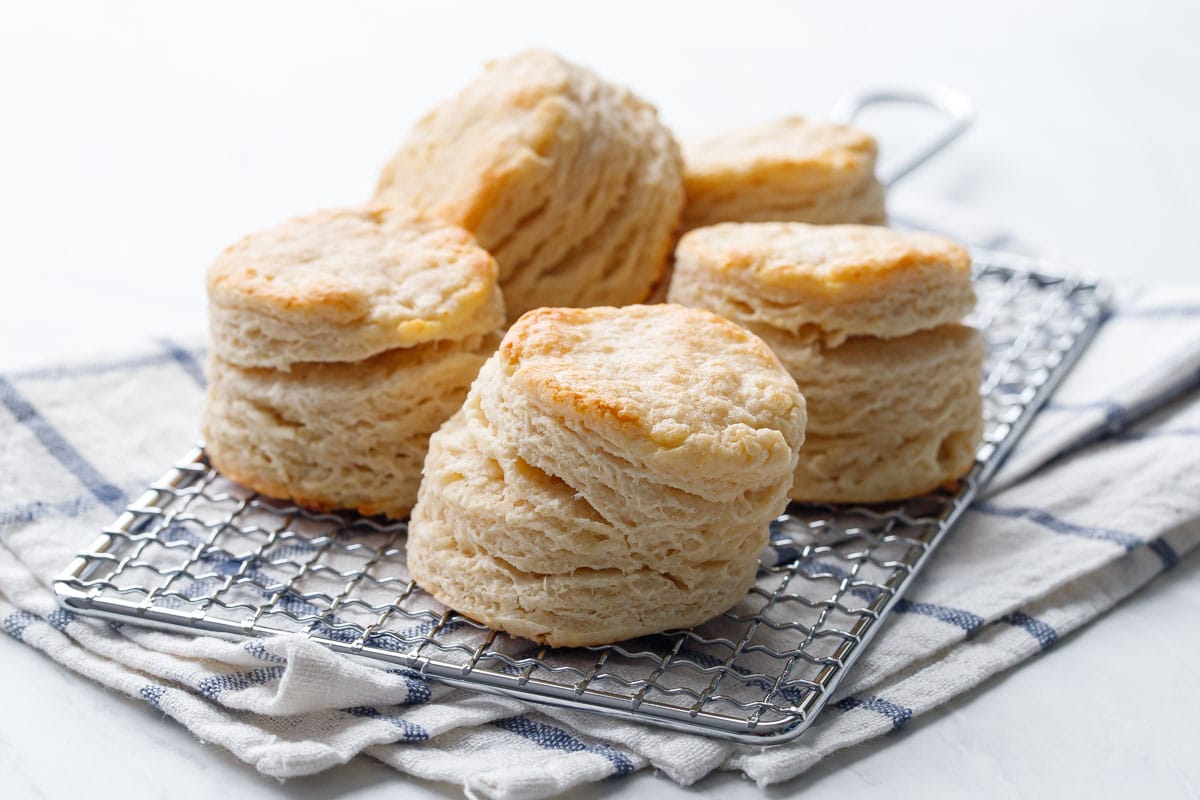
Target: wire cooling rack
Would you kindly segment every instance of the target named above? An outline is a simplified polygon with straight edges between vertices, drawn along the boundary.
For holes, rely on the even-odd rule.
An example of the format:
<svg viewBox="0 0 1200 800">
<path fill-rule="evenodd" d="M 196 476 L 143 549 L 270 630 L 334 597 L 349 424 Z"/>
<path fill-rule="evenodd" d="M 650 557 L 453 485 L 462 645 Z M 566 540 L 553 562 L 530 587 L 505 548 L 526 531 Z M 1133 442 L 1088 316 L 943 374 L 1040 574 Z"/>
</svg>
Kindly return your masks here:
<svg viewBox="0 0 1200 800">
<path fill-rule="evenodd" d="M 1045 274 L 1023 259 L 984 252 L 975 254 L 979 303 L 973 322 L 985 331 L 989 348 L 982 388 L 987 426 L 977 463 L 959 487 L 901 503 L 867 507 L 793 504 L 774 524 L 757 583 L 739 605 L 702 626 L 605 646 L 571 649 L 546 648 L 498 633 L 444 608 L 410 579 L 405 566 L 405 524 L 353 515 L 317 514 L 256 494 L 220 476 L 198 449 L 156 483 L 74 560 L 55 585 L 61 603 L 78 612 L 173 630 L 246 638 L 299 630 L 334 650 L 390 666 L 401 665 L 447 683 L 762 745 L 790 740 L 807 728 L 931 554 L 1030 421 L 1035 411 L 1090 340 L 1106 311 L 1106 296 L 1094 283 Z"/>
</svg>

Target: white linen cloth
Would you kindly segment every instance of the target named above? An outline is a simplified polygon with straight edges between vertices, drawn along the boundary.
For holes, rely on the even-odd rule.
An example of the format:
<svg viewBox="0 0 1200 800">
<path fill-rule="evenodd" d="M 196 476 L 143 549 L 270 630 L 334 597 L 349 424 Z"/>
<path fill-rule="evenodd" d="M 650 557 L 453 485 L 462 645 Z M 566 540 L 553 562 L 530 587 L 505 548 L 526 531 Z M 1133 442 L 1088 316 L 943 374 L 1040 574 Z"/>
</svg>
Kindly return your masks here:
<svg viewBox="0 0 1200 800">
<path fill-rule="evenodd" d="M 67 562 L 194 441 L 203 392 L 202 347 L 162 340 L 116 358 L 0 374 L 0 623 L 6 633 L 83 675 L 153 705 L 206 741 L 217 743 L 266 774 L 284 777 L 315 773 L 365 753 L 407 773 L 461 785 L 470 797 L 545 797 L 579 784 L 652 767 L 685 785 L 717 769 L 739 770 L 764 786 L 796 776 L 836 750 L 900 729 L 911 719 L 1047 648 L 1168 569 L 1200 542 L 1200 289 L 1153 289 L 1127 295 L 981 500 L 962 519 L 815 726 L 795 742 L 767 748 L 740 745 L 440 686 L 401 670 L 387 671 L 349 661 L 298 635 L 234 643 L 207 637 L 164 633 L 82 618 L 56 607 L 49 584 Z"/>
</svg>

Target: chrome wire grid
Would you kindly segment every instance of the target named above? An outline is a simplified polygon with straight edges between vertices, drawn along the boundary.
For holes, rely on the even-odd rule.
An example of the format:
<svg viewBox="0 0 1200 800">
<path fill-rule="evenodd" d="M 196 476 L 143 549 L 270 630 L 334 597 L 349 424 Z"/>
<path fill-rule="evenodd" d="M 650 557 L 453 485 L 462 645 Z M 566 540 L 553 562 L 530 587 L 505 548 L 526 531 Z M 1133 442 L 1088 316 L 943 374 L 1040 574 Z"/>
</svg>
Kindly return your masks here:
<svg viewBox="0 0 1200 800">
<path fill-rule="evenodd" d="M 978 251 L 976 261 L 979 306 L 972 322 L 984 330 L 990 347 L 983 382 L 987 431 L 975 467 L 957 488 L 901 503 L 868 507 L 793 504 L 774 524 L 756 586 L 736 607 L 702 626 L 605 646 L 556 650 L 505 636 L 446 609 L 410 580 L 405 565 L 405 523 L 345 514 L 317 514 L 251 492 L 219 475 L 198 449 L 154 484 L 72 562 L 55 585 L 61 602 L 77 612 L 174 630 L 245 638 L 299 630 L 336 651 L 391 666 L 402 665 L 442 682 L 752 743 L 778 743 L 798 736 L 822 708 L 954 522 L 999 464 L 1052 388 L 1084 348 L 1104 316 L 1107 298 L 1096 284 L 1040 273 L 1030 261 Z"/>
</svg>

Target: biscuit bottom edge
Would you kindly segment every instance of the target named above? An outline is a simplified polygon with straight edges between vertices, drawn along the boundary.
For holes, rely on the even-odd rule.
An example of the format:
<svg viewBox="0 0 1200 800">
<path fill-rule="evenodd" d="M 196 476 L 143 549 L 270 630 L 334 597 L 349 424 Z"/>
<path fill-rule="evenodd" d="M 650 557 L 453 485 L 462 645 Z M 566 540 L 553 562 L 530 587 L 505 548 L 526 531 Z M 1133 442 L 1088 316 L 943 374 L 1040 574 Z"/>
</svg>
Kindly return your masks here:
<svg viewBox="0 0 1200 800">
<path fill-rule="evenodd" d="M 885 448 L 867 439 L 851 444 L 834 440 L 825 441 L 818 435 L 810 436 L 804 456 L 800 459 L 789 496 L 793 502 L 852 503 L 870 504 L 905 500 L 927 494 L 940 488 L 952 489 L 974 466 L 983 428 L 981 413 L 968 411 L 974 418 L 949 428 L 919 431 L 904 441 Z"/>
<path fill-rule="evenodd" d="M 408 569 L 414 581 L 440 602 L 471 619 L 514 636 L 555 647 L 575 647 L 608 644 L 673 629 L 697 626 L 734 606 L 748 594 L 757 573 L 757 560 L 741 565 L 730 562 L 722 580 L 686 588 L 668 574 L 647 567 L 630 573 L 614 569 L 587 569 L 558 574 L 541 574 L 522 571 L 480 550 L 466 554 L 442 527 L 426 519 L 410 527 L 408 546 Z"/>
<path fill-rule="evenodd" d="M 287 483 L 266 477 L 254 466 L 242 467 L 235 457 L 210 444 L 206 443 L 204 452 L 209 462 L 221 476 L 272 500 L 289 502 L 307 511 L 320 514 L 343 512 L 355 513 L 364 516 L 382 516 L 394 520 L 406 520 L 416 502 L 407 495 L 416 492 L 400 492 L 393 498 L 368 499 L 364 498 L 336 497 L 306 490 L 293 481 Z M 415 486 L 420 478 L 419 471 L 407 476 L 408 482 Z"/>
</svg>

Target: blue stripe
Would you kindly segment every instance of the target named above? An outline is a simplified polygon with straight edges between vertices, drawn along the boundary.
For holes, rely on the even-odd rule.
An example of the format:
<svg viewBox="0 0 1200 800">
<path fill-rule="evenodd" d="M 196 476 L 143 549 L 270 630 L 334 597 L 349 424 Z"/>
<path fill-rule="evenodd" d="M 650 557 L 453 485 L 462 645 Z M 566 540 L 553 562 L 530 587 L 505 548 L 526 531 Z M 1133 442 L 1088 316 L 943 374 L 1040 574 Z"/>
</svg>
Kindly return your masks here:
<svg viewBox="0 0 1200 800">
<path fill-rule="evenodd" d="M 798 564 L 796 568 L 808 578 L 815 579 L 823 577 L 832 577 L 842 581 L 850 577 L 851 572 L 831 562 L 808 559 Z M 862 599 L 869 603 L 874 601 L 884 591 L 870 586 L 858 586 L 847 590 L 849 594 Z"/>
<path fill-rule="evenodd" d="M 47 622 L 58 631 L 63 632 L 69 624 L 78 618 L 76 613 L 69 610 L 60 608 L 53 611 L 46 618 Z"/>
<path fill-rule="evenodd" d="M 396 704 L 411 705 L 427 704 L 431 699 L 432 693 L 428 683 L 416 673 L 404 668 L 388 670 L 388 673 L 401 677 L 407 690 L 406 696 L 402 702 Z"/>
<path fill-rule="evenodd" d="M 1047 410 L 1071 411 L 1104 410 L 1104 426 L 1074 444 L 1074 447 L 1082 447 L 1102 438 L 1105 434 L 1112 435 L 1152 411 L 1163 406 L 1182 394 L 1200 386 L 1200 367 L 1189 372 L 1173 375 L 1169 384 L 1160 388 L 1156 394 L 1131 405 L 1126 406 L 1112 399 L 1103 399 L 1095 401 L 1079 403 L 1050 403 L 1043 407 Z"/>
<path fill-rule="evenodd" d="M 1174 429 L 1156 429 L 1141 431 L 1127 431 L 1116 434 L 1115 438 L 1121 441 L 1138 441 L 1166 437 L 1191 437 L 1200 436 L 1200 428 L 1178 428 Z"/>
<path fill-rule="evenodd" d="M 174 356 L 164 353 L 154 353 L 106 362 L 97 362 L 78 365 L 45 367 L 8 373 L 8 377 L 14 380 L 27 381 L 49 381 L 106 374 L 111 372 L 132 371 L 147 367 L 163 365 L 175 360 Z M 193 356 L 203 356 L 205 350 L 193 351 Z"/>
<path fill-rule="evenodd" d="M 971 508 L 978 512 L 1001 517 L 1027 519 L 1053 532 L 1117 544 L 1129 552 L 1143 544 L 1143 540 L 1134 534 L 1124 531 L 1080 525 L 1062 520 L 1041 509 L 1025 507 L 1001 507 L 986 501 L 977 501 Z"/>
<path fill-rule="evenodd" d="M 323 612 L 320 607 L 302 597 L 291 588 L 281 593 L 276 602 L 283 611 L 296 618 L 317 617 L 311 624 L 310 633 L 345 643 L 355 642 L 362 635 L 363 627 L 356 625 L 347 628 L 347 623 L 336 615 L 322 617 Z M 210 571 L 229 576 L 236 574 L 247 559 L 253 563 L 260 560 L 254 555 L 236 558 L 217 550 L 207 549 L 199 561 L 212 566 Z M 241 575 L 249 581 L 248 586 L 267 599 L 274 595 L 281 583 L 253 566 L 248 566 Z M 167 527 L 159 535 L 161 540 L 167 542 L 182 541 L 194 546 L 202 546 L 206 542 L 182 525 L 176 524 Z M 210 578 L 202 580 L 193 580 L 175 592 L 190 600 L 199 598 L 215 580 Z M 170 607 L 172 601 L 178 602 L 176 597 L 163 598 L 159 601 Z"/>
<path fill-rule="evenodd" d="M 800 550 L 793 545 L 780 543 L 770 545 L 775 556 L 775 561 L 772 566 L 777 567 L 797 561 L 800 557 Z"/>
<path fill-rule="evenodd" d="M 899 731 L 913 716 L 912 709 L 890 702 L 873 695 L 863 699 L 849 696 L 835 703 L 834 707 L 844 711 L 859 708 L 869 710 L 884 716 L 891 720 L 893 732 Z"/>
<path fill-rule="evenodd" d="M 202 389 L 207 387 L 207 382 L 203 368 L 191 352 L 166 337 L 159 339 L 160 344 L 164 347 L 171 359 L 176 362 L 191 379 Z"/>
<path fill-rule="evenodd" d="M 836 564 L 830 562 L 808 559 L 799 563 L 796 568 L 808 578 L 813 579 L 824 577 L 833 577 L 839 580 L 844 580 L 850 576 L 850 572 Z M 880 595 L 882 590 L 866 586 L 859 586 L 848 590 L 850 594 L 870 602 L 874 601 Z"/>
<path fill-rule="evenodd" d="M 179 524 L 171 524 L 159 532 L 158 538 L 166 543 L 183 542 L 193 546 L 198 546 L 204 543 L 203 539 L 189 530 L 185 525 Z"/>
<path fill-rule="evenodd" d="M 31 503 L 12 506 L 0 510 L 0 529 L 13 525 L 29 523 L 43 516 L 50 508 L 47 504 L 41 501 L 35 501 Z M 88 494 L 87 501 L 94 503 L 93 498 Z"/>
<path fill-rule="evenodd" d="M 0 625 L 4 631 L 6 633 L 19 641 L 23 641 L 23 636 L 27 628 L 38 619 L 36 616 L 28 612 L 22 610 L 18 610 L 8 615 Z"/>
<path fill-rule="evenodd" d="M 1169 543 L 1164 538 L 1156 538 L 1148 543 L 1147 547 L 1159 557 L 1162 561 L 1164 570 L 1174 567 L 1179 562 L 1179 555 Z"/>
<path fill-rule="evenodd" d="M 364 645 L 400 653 L 407 652 L 417 643 L 410 640 L 417 638 L 426 638 L 440 623 L 430 621 L 425 621 L 397 631 L 377 631 L 370 634 L 364 639 Z M 464 623 L 458 620 L 453 620 L 440 628 L 442 633 L 451 633 L 462 627 Z"/>
<path fill-rule="evenodd" d="M 293 560 L 297 556 L 305 556 L 312 555 L 319 547 L 315 544 L 301 540 L 293 540 L 291 544 L 274 547 L 270 552 L 269 562 L 273 562 L 287 560 Z"/>
<path fill-rule="evenodd" d="M 360 706 L 342 709 L 342 711 L 356 717 L 374 719 L 390 723 L 401 731 L 401 741 L 410 742 L 422 742 L 430 739 L 428 731 L 421 726 L 394 715 L 386 715 L 372 707 Z"/>
<path fill-rule="evenodd" d="M 99 505 L 91 493 L 70 500 L 56 503 L 49 503 L 38 501 L 0 509 L 0 529 L 15 525 L 25 524 L 36 521 L 50 514 L 56 514 L 69 517 L 75 517 Z"/>
<path fill-rule="evenodd" d="M 244 643 L 243 649 L 248 653 L 264 661 L 277 664 L 286 664 L 286 659 L 267 650 L 264 643 L 259 639 L 251 639 Z"/>
<path fill-rule="evenodd" d="M 200 561 L 211 566 L 211 572 L 229 576 L 236 574 L 247 559 L 258 561 L 254 555 L 236 558 L 215 549 L 206 549 Z M 322 614 L 320 607 L 304 599 L 291 589 L 282 593 L 278 599 L 278 605 L 286 612 L 297 617 L 309 616 L 318 617 Z M 250 581 L 249 586 L 265 597 L 273 595 L 280 582 L 251 565 L 242 575 Z M 361 634 L 344 628 L 332 628 L 328 624 L 342 625 L 342 620 L 335 616 L 317 622 L 313 632 L 341 641 L 354 641 Z M 164 542 L 184 542 L 197 547 L 204 545 L 205 541 L 182 525 L 177 524 L 166 527 L 158 536 Z M 179 590 L 179 594 L 193 600 L 212 583 L 211 579 L 190 582 Z"/>
<path fill-rule="evenodd" d="M 156 708 L 161 708 L 161 699 L 169 689 L 165 686 L 149 684 L 142 687 L 139 691 L 141 697 Z"/>
<path fill-rule="evenodd" d="M 588 745 L 559 728 L 541 723 L 522 716 L 517 716 L 493 721 L 493 725 L 526 738 L 544 748 L 560 750 L 568 752 L 588 752 L 602 756 L 610 761 L 615 767 L 614 775 L 625 775 L 634 771 L 634 764 L 629 757 L 611 747 L 602 744 Z"/>
<path fill-rule="evenodd" d="M 1043 411 L 1075 413 L 1094 411 L 1102 411 L 1102 418 L 1098 422 L 1068 446 L 1066 450 L 1055 457 L 1061 457 L 1068 452 L 1079 449 L 1119 433 L 1136 415 L 1118 402 L 1110 400 L 1075 403 L 1048 403 L 1043 407 Z"/>
<path fill-rule="evenodd" d="M 200 681 L 197 686 L 198 691 L 206 697 L 212 700 L 217 700 L 221 694 L 227 691 L 239 691 L 267 683 L 282 676 L 285 670 L 282 666 L 258 668 L 245 672 L 227 674 L 208 677 Z"/>
<path fill-rule="evenodd" d="M 899 613 L 908 613 L 927 616 L 960 628 L 969 634 L 979 629 L 986 622 L 982 616 L 969 611 L 927 602 L 916 602 L 901 598 L 895 603 L 894 610 Z M 835 564 L 821 561 L 806 561 L 799 565 L 800 570 L 810 577 L 817 575 L 832 575 L 843 580 L 851 573 Z M 879 592 L 863 587 L 850 592 L 871 599 Z"/>
<path fill-rule="evenodd" d="M 100 472 L 83 457 L 34 407 L 7 379 L 0 377 L 0 401 L 20 423 L 29 429 L 52 456 L 69 471 L 102 503 L 117 513 L 123 510 L 128 500 L 122 491 L 104 479 Z"/>
<path fill-rule="evenodd" d="M 900 598 L 894 607 L 895 612 L 917 614 L 934 618 L 960 628 L 969 634 L 981 627 L 985 620 L 980 616 L 968 611 L 926 602 L 915 602 Z M 830 575 L 844 580 L 851 573 L 837 565 L 822 561 L 805 561 L 797 566 L 807 577 Z M 849 592 L 870 601 L 875 599 L 881 591 L 867 587 L 858 587 Z"/>
<path fill-rule="evenodd" d="M 930 617 L 960 628 L 969 634 L 980 628 L 985 622 L 983 617 L 968 611 L 925 602 L 914 602 L 901 598 L 894 607 L 895 611 L 901 613 L 911 613 Z"/>
<path fill-rule="evenodd" d="M 1059 411 L 1074 412 L 1100 410 L 1104 412 L 1105 422 L 1109 424 L 1118 423 L 1125 413 L 1125 408 L 1118 402 L 1111 400 L 1092 401 L 1073 403 L 1051 402 L 1044 405 L 1043 410 L 1055 412 Z"/>
<path fill-rule="evenodd" d="M 1046 651 L 1058 641 L 1058 635 L 1052 626 L 1022 612 L 1013 612 L 998 619 L 999 622 L 1023 628 L 1031 634 L 1037 641 L 1041 650 Z"/>
</svg>

